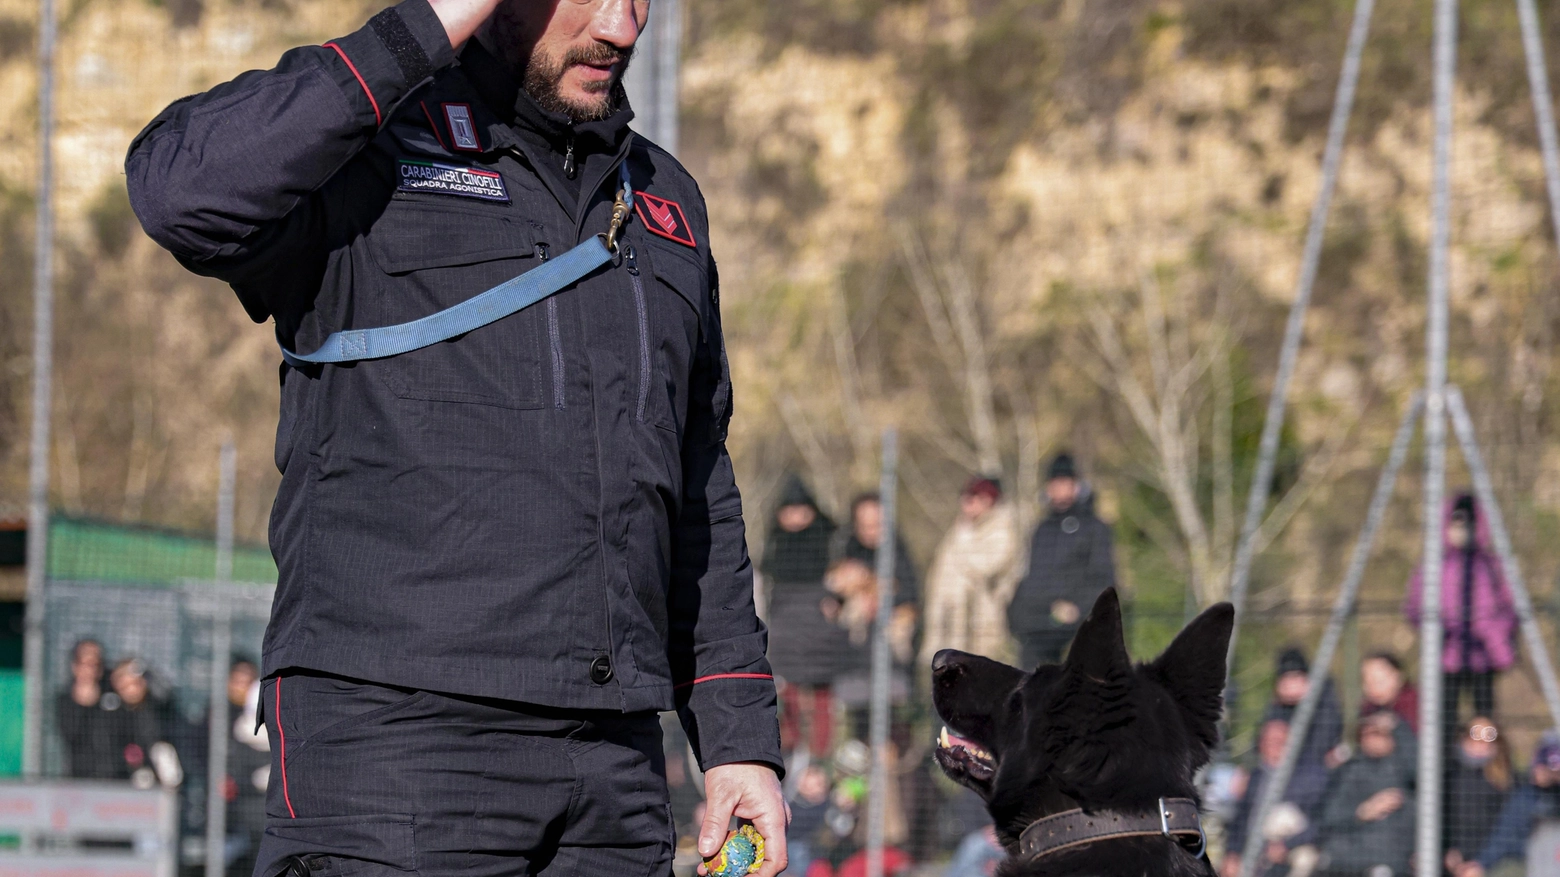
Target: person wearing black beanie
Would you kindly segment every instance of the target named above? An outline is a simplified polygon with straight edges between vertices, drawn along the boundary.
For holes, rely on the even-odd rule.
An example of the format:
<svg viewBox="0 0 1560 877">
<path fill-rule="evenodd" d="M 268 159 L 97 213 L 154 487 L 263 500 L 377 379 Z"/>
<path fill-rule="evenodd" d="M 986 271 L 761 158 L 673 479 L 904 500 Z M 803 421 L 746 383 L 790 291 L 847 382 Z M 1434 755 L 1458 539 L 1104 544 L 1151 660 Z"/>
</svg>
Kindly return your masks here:
<svg viewBox="0 0 1560 877">
<path fill-rule="evenodd" d="M 1059 660 L 1081 621 L 1082 613 L 1102 591 L 1115 584 L 1112 529 L 1095 515 L 1090 487 L 1081 477 L 1071 453 L 1059 453 L 1047 467 L 1046 497 L 1049 513 L 1036 529 L 1030 543 L 1028 570 L 1018 585 L 1008 609 L 1009 628 L 1020 646 L 1021 666 L 1026 669 Z"/>
</svg>

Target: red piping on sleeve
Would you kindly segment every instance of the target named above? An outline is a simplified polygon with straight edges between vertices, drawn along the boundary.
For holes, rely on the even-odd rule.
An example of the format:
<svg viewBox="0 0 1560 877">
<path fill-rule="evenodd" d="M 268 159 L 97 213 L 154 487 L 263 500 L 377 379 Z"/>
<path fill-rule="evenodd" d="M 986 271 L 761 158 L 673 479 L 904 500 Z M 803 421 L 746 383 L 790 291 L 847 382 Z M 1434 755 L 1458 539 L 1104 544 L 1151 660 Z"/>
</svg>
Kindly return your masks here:
<svg viewBox="0 0 1560 877">
<path fill-rule="evenodd" d="M 701 677 L 689 682 L 674 686 L 678 690 L 712 681 L 737 679 L 760 680 L 774 680 L 773 674 L 743 673 L 730 673 L 728 674 L 717 674 Z"/>
<path fill-rule="evenodd" d="M 443 141 L 437 124 L 426 106 L 425 102 L 420 101 L 419 104 L 430 125 L 431 130 L 435 135 L 437 141 L 442 148 L 448 150 L 448 148 Z"/>
<path fill-rule="evenodd" d="M 282 785 L 285 803 L 290 817 L 296 819 L 296 814 L 290 800 L 286 763 L 286 745 L 281 713 L 280 693 L 281 677 L 277 677 L 275 688 L 275 709 L 274 713 L 279 740 L 281 773 Z"/>
<path fill-rule="evenodd" d="M 376 99 L 358 70 L 342 49 L 335 42 L 328 42 L 323 45 L 332 49 L 338 54 L 354 75 L 370 101 L 376 116 L 376 125 L 382 125 L 382 115 Z"/>
</svg>

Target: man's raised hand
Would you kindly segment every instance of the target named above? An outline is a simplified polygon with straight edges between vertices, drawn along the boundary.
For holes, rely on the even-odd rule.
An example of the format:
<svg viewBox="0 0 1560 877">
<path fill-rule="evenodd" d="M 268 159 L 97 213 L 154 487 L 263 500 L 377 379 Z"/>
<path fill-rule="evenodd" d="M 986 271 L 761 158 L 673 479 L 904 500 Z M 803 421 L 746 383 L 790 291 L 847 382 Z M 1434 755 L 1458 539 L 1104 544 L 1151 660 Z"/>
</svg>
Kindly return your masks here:
<svg viewBox="0 0 1560 877">
<path fill-rule="evenodd" d="M 480 27 L 491 17 L 494 11 L 504 0 L 429 0 L 431 7 L 442 23 L 450 39 L 452 47 L 458 48 L 475 34 Z"/>
</svg>

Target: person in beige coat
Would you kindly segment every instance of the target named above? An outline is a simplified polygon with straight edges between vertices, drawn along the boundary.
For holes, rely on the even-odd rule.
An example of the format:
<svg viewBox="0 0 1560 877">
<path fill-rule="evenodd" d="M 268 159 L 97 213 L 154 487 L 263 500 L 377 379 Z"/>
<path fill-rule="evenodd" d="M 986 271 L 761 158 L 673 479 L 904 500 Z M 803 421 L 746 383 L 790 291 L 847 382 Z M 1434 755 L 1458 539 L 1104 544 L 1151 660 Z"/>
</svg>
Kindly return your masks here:
<svg viewBox="0 0 1560 877">
<path fill-rule="evenodd" d="M 920 665 L 926 668 L 937 651 L 950 648 L 1011 662 L 1014 651 L 1007 628 L 1006 611 L 1022 570 L 1021 543 L 1016 508 L 1003 500 L 1000 484 L 990 478 L 974 478 L 960 495 L 960 514 L 939 547 L 927 579 L 924 597 L 925 622 Z"/>
</svg>

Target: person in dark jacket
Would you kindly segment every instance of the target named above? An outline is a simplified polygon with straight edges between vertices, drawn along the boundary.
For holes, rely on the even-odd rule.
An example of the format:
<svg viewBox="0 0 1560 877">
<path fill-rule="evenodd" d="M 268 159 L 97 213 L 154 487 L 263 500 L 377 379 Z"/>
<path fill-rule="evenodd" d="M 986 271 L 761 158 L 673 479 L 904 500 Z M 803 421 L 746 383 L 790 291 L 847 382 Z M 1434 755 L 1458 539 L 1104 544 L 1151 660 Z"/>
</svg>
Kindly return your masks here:
<svg viewBox="0 0 1560 877">
<path fill-rule="evenodd" d="M 1264 852 L 1265 863 L 1255 870 L 1258 875 L 1274 873 L 1286 866 L 1293 851 L 1317 840 L 1315 821 L 1328 781 L 1327 771 L 1321 764 L 1298 762 L 1278 806 L 1269 813 L 1265 825 L 1259 828 L 1268 839 Z M 1251 820 L 1273 773 L 1280 763 L 1290 730 L 1289 722 L 1281 719 L 1269 719 L 1259 728 L 1258 751 L 1259 762 L 1252 770 L 1234 816 L 1227 827 L 1225 860 L 1221 863 L 1220 873 L 1229 877 L 1239 873 L 1242 852 L 1252 829 Z"/>
<path fill-rule="evenodd" d="M 1456 877 L 1482 877 L 1502 861 L 1524 858 L 1529 837 L 1539 820 L 1560 818 L 1560 736 L 1552 731 L 1543 735 L 1536 750 L 1527 781 L 1517 785 L 1499 812 L 1487 841 L 1474 859 L 1464 862 L 1456 871 Z"/>
<path fill-rule="evenodd" d="M 1328 755 L 1341 740 L 1344 728 L 1343 714 L 1333 681 L 1328 677 L 1302 746 L 1298 763 L 1324 768 L 1328 766 Z M 1278 719 L 1291 724 L 1296 710 L 1309 689 L 1309 663 L 1300 648 L 1291 647 L 1283 650 L 1278 657 L 1272 698 L 1264 713 L 1264 720 Z"/>
<path fill-rule="evenodd" d="M 1317 830 L 1322 844 L 1323 877 L 1377 877 L 1403 877 L 1408 874 L 1414 839 L 1414 814 L 1415 742 L 1407 728 L 1392 712 L 1380 711 L 1360 722 L 1358 751 L 1332 774 L 1324 799 Z"/>
<path fill-rule="evenodd" d="M 781 685 L 782 711 L 782 748 L 788 751 L 804 742 L 812 755 L 826 756 L 832 748 L 833 731 L 831 686 L 840 661 L 849 650 L 848 633 L 824 616 L 824 605 L 835 599 L 824 587 L 836 525 L 820 511 L 813 496 L 799 476 L 791 475 L 783 487 L 769 532 L 761 565 L 768 605 L 767 619 L 770 635 L 768 657 Z"/>
<path fill-rule="evenodd" d="M 1021 666 L 1025 668 L 1059 661 L 1080 623 L 1083 612 L 1103 590 L 1116 584 L 1111 528 L 1094 515 L 1091 492 L 1080 477 L 1072 457 L 1064 452 L 1054 459 L 1047 472 L 1046 492 L 1049 514 L 1032 535 L 1027 571 L 1018 585 L 1008 611 L 1009 627 L 1020 648 Z"/>
<path fill-rule="evenodd" d="M 1447 871 L 1455 873 L 1463 863 L 1484 850 L 1515 780 L 1508 743 L 1495 722 L 1488 717 L 1478 716 L 1464 726 L 1456 742 L 1456 758 L 1448 766 L 1443 795 L 1443 843 Z"/>
<path fill-rule="evenodd" d="M 280 577 L 263 656 L 264 701 L 274 765 L 258 872 L 356 870 L 366 861 L 432 876 L 531 866 L 604 873 L 665 871 L 673 854 L 657 712 L 677 708 L 704 773 L 710 801 L 699 850 L 714 854 L 733 812 L 752 818 L 771 844 L 762 877 L 785 865 L 776 693 L 755 608 L 741 503 L 725 441 L 732 403 L 706 208 L 693 178 L 669 153 L 634 133 L 621 78 L 649 14 L 649 0 L 407 0 L 374 15 L 364 28 L 170 105 L 132 143 L 126 165 L 131 204 L 147 233 L 193 272 L 227 281 L 252 319 L 271 322 L 285 350 L 276 458 L 282 477 L 270 529 Z M 547 264 L 547 270 L 508 290 L 546 289 L 604 251 L 611 259 L 534 305 L 462 334 L 397 355 L 372 358 L 368 331 L 428 318 Z"/>
<path fill-rule="evenodd" d="M 71 682 L 56 697 L 56 725 L 65 745 L 67 776 L 81 779 L 128 779 L 129 771 L 116 744 L 113 718 L 103 704 L 105 693 L 105 664 L 102 644 L 92 639 L 83 639 L 73 645 L 70 662 Z"/>
</svg>

